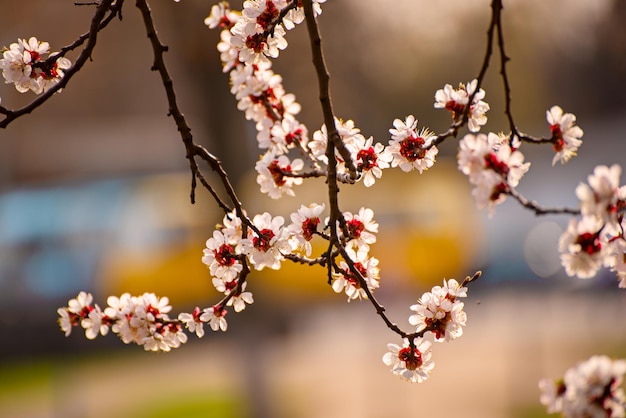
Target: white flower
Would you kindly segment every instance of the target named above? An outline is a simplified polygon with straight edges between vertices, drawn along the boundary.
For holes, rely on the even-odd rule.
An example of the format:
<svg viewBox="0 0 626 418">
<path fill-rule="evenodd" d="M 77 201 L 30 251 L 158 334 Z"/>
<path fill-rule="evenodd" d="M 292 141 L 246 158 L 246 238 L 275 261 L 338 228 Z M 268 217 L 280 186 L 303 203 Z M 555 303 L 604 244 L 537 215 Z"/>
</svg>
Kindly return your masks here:
<svg viewBox="0 0 626 418">
<path fill-rule="evenodd" d="M 475 188 L 472 191 L 472 195 L 475 199 L 478 210 L 488 209 L 488 217 L 492 217 L 495 212 L 495 206 L 502 203 L 506 200 L 507 193 L 510 191 L 509 187 L 499 174 L 491 170 L 487 170 L 480 173 L 476 178 Z"/>
<path fill-rule="evenodd" d="M 626 288 L 626 240 L 622 237 L 613 240 L 610 244 L 612 249 L 610 250 L 612 254 L 611 261 L 609 265 L 612 271 L 616 272 L 619 283 L 618 288 Z M 622 223 L 622 228 L 626 228 L 623 221 Z"/>
<path fill-rule="evenodd" d="M 228 242 L 228 238 L 223 231 L 213 231 L 213 237 L 206 240 L 206 247 L 203 252 L 202 262 L 209 267 L 211 275 L 226 281 L 234 280 L 239 275 L 243 268 L 235 251 L 235 247 Z"/>
<path fill-rule="evenodd" d="M 581 212 L 583 216 L 594 216 L 606 223 L 611 227 L 611 232 L 616 234 L 619 233 L 619 228 L 617 215 L 620 209 L 623 209 L 626 205 L 626 186 L 620 187 L 619 183 L 620 181 L 621 167 L 616 164 L 609 167 L 603 165 L 595 167 L 592 175 L 588 176 L 588 184 L 581 183 L 576 189 L 576 194 L 580 201 Z"/>
<path fill-rule="evenodd" d="M 314 203 L 308 206 L 302 205 L 298 211 L 290 215 L 292 223 L 288 226 L 288 230 L 291 235 L 291 239 L 295 241 L 294 248 L 303 248 L 306 256 L 310 255 L 312 251 L 312 247 L 310 242 L 317 231 L 318 233 L 318 226 L 321 222 L 319 217 L 325 208 L 324 204 L 320 205 Z"/>
<path fill-rule="evenodd" d="M 246 292 L 245 289 L 247 285 L 247 282 L 243 282 L 242 286 L 240 291 L 236 291 L 233 295 L 228 301 L 227 306 L 233 306 L 235 312 L 240 312 L 244 310 L 247 304 L 252 304 L 254 301 L 253 296 L 251 292 Z"/>
<path fill-rule="evenodd" d="M 586 216 L 579 221 L 573 219 L 570 221 L 566 230 L 561 236 L 559 240 L 559 248 L 561 263 L 569 276 L 576 276 L 584 279 L 593 277 L 605 261 L 606 252 L 604 248 L 605 246 L 600 237 L 601 221 L 593 217 Z"/>
<path fill-rule="evenodd" d="M 334 120 L 336 129 L 342 142 L 345 144 L 348 149 L 354 149 L 356 140 L 364 137 L 360 133 L 359 129 L 355 127 L 354 121 L 350 120 L 344 121 L 336 117 Z M 325 154 L 328 140 L 328 132 L 325 123 L 320 130 L 314 132 L 312 140 L 308 144 L 309 149 L 313 157 L 325 163 L 328 162 Z M 338 157 L 338 162 L 343 163 L 343 161 Z"/>
<path fill-rule="evenodd" d="M 90 311 L 88 317 L 81 320 L 81 325 L 85 330 L 85 334 L 88 339 L 95 339 L 99 333 L 104 336 L 108 334 L 109 328 L 110 320 L 101 310 L 98 305 L 95 305 L 93 310 Z"/>
<path fill-rule="evenodd" d="M 564 163 L 577 154 L 578 149 L 582 143 L 583 130 L 579 127 L 575 125 L 576 121 L 575 115 L 568 113 L 564 113 L 560 107 L 555 105 L 546 112 L 546 117 L 551 129 L 553 148 L 556 153 L 551 164 L 555 165 L 557 161 Z"/>
<path fill-rule="evenodd" d="M 488 135 L 480 134 L 476 135 L 468 134 L 460 141 L 458 157 L 458 168 L 469 177 L 470 182 L 476 186 L 472 193 L 476 199 L 478 208 L 489 208 L 489 214 L 492 215 L 496 204 L 503 202 L 511 188 L 516 187 L 524 174 L 528 171 L 530 163 L 524 163 L 524 156 L 519 150 L 511 148 L 511 139 L 507 136 L 490 133 Z"/>
<path fill-rule="evenodd" d="M 218 305 L 209 308 L 205 308 L 200 318 L 204 322 L 208 322 L 210 327 L 214 331 L 219 331 L 217 330 L 226 331 L 227 329 L 227 323 L 225 317 L 227 311 L 222 307 Z"/>
<path fill-rule="evenodd" d="M 370 187 L 375 183 L 375 179 L 382 177 L 382 169 L 389 167 L 390 155 L 384 152 L 384 146 L 379 143 L 373 144 L 373 137 L 368 138 L 367 140 L 362 136 L 355 140 L 353 157 L 357 170 L 361 172 L 364 184 L 366 187 Z"/>
<path fill-rule="evenodd" d="M 261 192 L 266 193 L 273 199 L 278 199 L 284 195 L 295 196 L 292 186 L 302 184 L 303 179 L 298 177 L 292 177 L 288 176 L 302 170 L 304 164 L 301 159 L 295 159 L 291 162 L 286 155 L 281 155 L 276 157 L 272 151 L 268 151 L 254 166 L 258 173 L 257 178 L 257 182 L 260 186 Z"/>
<path fill-rule="evenodd" d="M 93 300 L 93 296 L 89 293 L 82 291 L 77 295 L 77 297 L 68 301 L 68 311 L 72 313 L 76 314 L 84 318 L 89 315 L 88 314 L 93 308 L 91 304 Z"/>
<path fill-rule="evenodd" d="M 222 30 L 220 33 L 220 41 L 217 45 L 217 49 L 220 53 L 220 59 L 222 63 L 222 71 L 225 73 L 230 71 L 239 67 L 241 63 L 239 61 L 239 49 L 233 46 L 231 42 L 233 35 L 229 30 Z"/>
<path fill-rule="evenodd" d="M 546 407 L 549 414 L 562 412 L 563 404 L 563 395 L 566 389 L 562 381 L 556 382 L 550 379 L 541 379 L 538 385 L 541 393 L 540 396 L 540 403 Z"/>
<path fill-rule="evenodd" d="M 389 351 L 383 355 L 383 363 L 391 367 L 391 371 L 405 380 L 415 383 L 420 383 L 427 379 L 434 367 L 434 363 L 431 359 L 432 354 L 430 350 L 431 343 L 421 338 L 415 339 L 413 349 L 406 338 L 401 346 L 391 343 L 387 345 Z"/>
<path fill-rule="evenodd" d="M 287 42 L 284 37 L 285 33 L 285 29 L 280 25 L 276 26 L 271 36 L 266 38 L 263 33 L 264 28 L 255 21 L 247 18 L 243 18 L 238 20 L 231 30 L 233 36 L 230 41 L 232 45 L 239 49 L 239 60 L 243 63 L 249 65 L 268 62 L 268 58 L 277 58 L 280 50 L 287 48 Z"/>
<path fill-rule="evenodd" d="M 224 1 L 219 2 L 221 3 L 216 4 L 211 7 L 210 14 L 204 20 L 204 24 L 208 26 L 211 29 L 218 27 L 222 29 L 230 29 L 236 23 L 239 18 L 239 14 L 231 10 L 230 10 L 228 2 Z"/>
<path fill-rule="evenodd" d="M 462 327 L 466 325 L 467 316 L 463 309 L 465 305 L 456 298 L 467 296 L 467 289 L 460 286 L 456 280 L 451 279 L 447 283 L 444 279 L 444 287 L 436 286 L 432 288 L 431 292 L 427 292 L 422 295 L 417 304 L 411 306 L 410 309 L 417 313 L 409 317 L 409 323 L 417 326 L 417 332 L 427 328 L 434 334 L 436 341 L 449 341 L 462 336 L 463 332 Z"/>
<path fill-rule="evenodd" d="M 357 214 L 353 214 L 350 212 L 344 212 L 343 216 L 345 220 L 348 234 L 346 248 L 350 250 L 354 250 L 357 253 L 367 253 L 369 250 L 369 245 L 376 242 L 376 234 L 378 231 L 378 224 L 374 219 L 374 214 L 373 209 L 362 207 Z"/>
<path fill-rule="evenodd" d="M 64 333 L 66 337 L 70 335 L 73 327 L 74 326 L 78 325 L 78 321 L 79 317 L 74 313 L 70 312 L 67 308 L 58 308 L 57 313 L 59 314 L 58 323 L 61 329 Z"/>
<path fill-rule="evenodd" d="M 367 299 L 367 294 L 356 274 L 351 271 L 349 266 L 345 261 L 341 261 L 339 266 L 340 270 L 333 273 L 334 280 L 332 284 L 333 290 L 337 293 L 344 291 L 348 297 L 348 302 L 355 299 Z M 358 271 L 363 278 L 369 290 L 372 291 L 379 287 L 379 270 L 378 266 L 379 260 L 373 257 L 367 257 L 366 253 L 359 253 L 349 252 L 354 264 L 354 268 Z"/>
<path fill-rule="evenodd" d="M 443 89 L 437 90 L 435 94 L 435 108 L 444 108 L 452 113 L 452 117 L 455 121 L 459 121 L 462 117 L 464 113 L 470 97 L 476 89 L 478 80 L 474 79 L 466 85 L 460 83 L 458 89 L 454 89 L 450 84 L 446 84 Z M 471 132 L 478 132 L 481 126 L 486 124 L 487 118 L 485 114 L 490 108 L 488 104 L 482 100 L 485 96 L 485 91 L 481 88 L 474 96 L 470 107 L 468 123 L 468 127 Z"/>
<path fill-rule="evenodd" d="M 236 211 L 228 213 L 224 216 L 220 230 L 224 237 L 225 243 L 229 244 L 234 245 L 238 244 L 241 239 L 242 235 L 242 223 L 241 219 L 237 216 Z"/>
<path fill-rule="evenodd" d="M 401 171 L 408 172 L 416 168 L 421 173 L 434 165 L 438 150 L 436 146 L 431 146 L 432 141 L 437 137 L 426 128 L 422 128 L 418 134 L 417 129 L 417 121 L 412 114 L 406 117 L 404 122 L 399 119 L 395 119 L 393 123 L 395 129 L 388 130 L 392 136 L 389 142 L 389 146 L 384 151 L 391 156 L 391 167 L 400 167 Z"/>
<path fill-rule="evenodd" d="M 265 213 L 253 217 L 253 223 L 258 230 L 260 235 L 255 232 L 252 228 L 248 228 L 248 237 L 240 242 L 238 248 L 244 254 L 246 254 L 249 260 L 256 270 L 261 270 L 266 267 L 276 270 L 280 268 L 280 264 L 285 254 L 290 253 L 293 249 L 289 241 L 287 231 L 283 228 L 284 220 L 281 216 L 273 217 L 267 211 Z"/>
<path fill-rule="evenodd" d="M 606 356 L 593 356 L 587 360 L 576 365 L 565 372 L 563 379 L 556 382 L 551 382 L 547 379 L 543 379 L 540 383 L 541 396 L 539 401 L 546 406 L 549 413 L 561 412 L 564 417 L 582 418 L 591 417 L 603 418 L 608 417 L 624 417 L 625 413 L 624 408 L 625 397 L 623 391 L 620 387 L 626 370 L 626 360 L 613 360 Z"/>
<path fill-rule="evenodd" d="M 169 299 L 165 297 L 158 298 L 154 293 L 144 293 L 142 296 L 142 301 L 137 306 L 136 312 L 140 317 L 144 315 L 145 311 L 145 318 L 149 321 L 155 321 L 155 319 L 163 317 L 166 313 L 170 312 L 172 308 L 169 304 Z"/>
<path fill-rule="evenodd" d="M 290 117 L 283 117 L 283 119 L 274 123 L 270 129 L 262 132 L 268 132 L 268 135 L 261 135 L 261 131 L 257 136 L 259 143 L 259 148 L 263 149 L 268 148 L 277 155 L 287 153 L 288 149 L 296 147 L 305 147 L 308 142 L 308 128 L 295 119 Z"/>
<path fill-rule="evenodd" d="M 186 313 L 180 313 L 177 318 L 182 322 L 183 322 L 189 331 L 195 333 L 198 338 L 202 338 L 204 335 L 203 321 L 201 319 L 201 311 L 199 307 L 196 307 L 192 314 Z"/>
<path fill-rule="evenodd" d="M 54 64 L 45 69 L 38 73 L 38 82 L 43 93 L 58 83 L 64 75 L 63 69 L 66 70 L 70 68 L 72 64 L 71 64 L 70 60 L 64 57 L 59 57 Z"/>
</svg>

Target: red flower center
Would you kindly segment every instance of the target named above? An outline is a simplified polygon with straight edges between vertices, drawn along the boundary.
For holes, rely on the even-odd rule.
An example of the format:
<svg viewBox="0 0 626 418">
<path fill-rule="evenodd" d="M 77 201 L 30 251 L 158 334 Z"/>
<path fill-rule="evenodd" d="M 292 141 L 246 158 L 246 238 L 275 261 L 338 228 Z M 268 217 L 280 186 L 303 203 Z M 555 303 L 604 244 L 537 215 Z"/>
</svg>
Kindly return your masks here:
<svg viewBox="0 0 626 418">
<path fill-rule="evenodd" d="M 275 235 L 271 229 L 261 229 L 259 237 L 253 237 L 253 243 L 254 247 L 260 251 L 265 252 L 271 247 L 271 241 Z"/>
<path fill-rule="evenodd" d="M 267 0 L 265 10 L 257 17 L 256 21 L 263 29 L 267 29 L 270 24 L 279 14 L 279 10 L 271 0 Z"/>
<path fill-rule="evenodd" d="M 485 167 L 494 171 L 499 174 L 503 177 L 506 177 L 510 169 L 506 163 L 499 160 L 494 152 L 491 152 L 484 157 L 485 163 Z"/>
<path fill-rule="evenodd" d="M 302 223 L 303 237 L 304 235 L 305 240 L 310 241 L 312 238 L 315 232 L 317 232 L 317 226 L 319 225 L 320 221 L 319 217 L 315 217 L 317 218 L 308 218 L 304 221 Z"/>
<path fill-rule="evenodd" d="M 405 347 L 400 350 L 398 354 L 398 358 L 405 363 L 406 368 L 409 370 L 415 370 L 419 368 L 423 364 L 422 355 L 420 351 L 415 348 L 411 351 L 410 347 Z"/>
<path fill-rule="evenodd" d="M 423 159 L 427 151 L 421 148 L 425 145 L 425 140 L 421 137 L 417 137 L 411 136 L 404 139 L 400 142 L 400 154 L 406 159 L 411 162 L 413 162 L 418 159 Z"/>
<path fill-rule="evenodd" d="M 446 103 L 445 108 L 452 113 L 453 118 L 457 118 L 458 116 L 462 115 L 465 109 L 465 105 L 458 103 L 453 100 L 451 100 Z"/>
<path fill-rule="evenodd" d="M 236 259 L 236 255 L 232 246 L 228 244 L 223 244 L 217 249 L 213 251 L 215 259 L 221 266 L 231 266 L 235 263 Z"/>
<path fill-rule="evenodd" d="M 265 39 L 262 33 L 258 33 L 253 35 L 249 35 L 246 39 L 245 44 L 247 48 L 252 49 L 255 53 L 260 54 L 265 46 Z"/>
<path fill-rule="evenodd" d="M 560 125 L 561 124 L 555 124 L 550 126 L 550 130 L 552 135 L 552 140 L 553 148 L 555 152 L 559 152 L 563 150 L 565 143 Z"/>
<path fill-rule="evenodd" d="M 146 308 L 146 312 L 153 315 L 156 319 L 159 316 L 160 312 L 159 310 L 151 305 L 148 305 Z"/>
<path fill-rule="evenodd" d="M 600 251 L 602 247 L 598 234 L 587 232 L 579 235 L 575 243 L 581 245 L 581 250 L 585 252 L 589 255 L 592 255 Z"/>
<path fill-rule="evenodd" d="M 268 165 L 268 169 L 273 178 L 274 182 L 277 186 L 281 186 L 285 185 L 286 181 L 284 177 L 285 177 L 285 173 L 289 174 L 293 172 L 292 171 L 290 165 L 283 167 L 279 167 L 277 158 Z"/>
<path fill-rule="evenodd" d="M 365 228 L 364 224 L 360 221 L 356 219 L 352 219 L 348 221 L 347 222 L 347 228 L 351 239 L 358 239 L 361 235 Z"/>
<path fill-rule="evenodd" d="M 370 170 L 377 166 L 377 155 L 373 147 L 369 147 L 366 151 L 364 148 L 357 153 L 357 160 L 362 160 L 358 165 L 358 169 L 363 170 Z"/>
<path fill-rule="evenodd" d="M 446 312 L 446 315 L 442 318 L 439 319 L 435 318 L 425 318 L 424 322 L 428 328 L 429 327 L 437 339 L 444 338 L 447 325 L 451 321 L 451 316 L 450 312 Z"/>
<path fill-rule="evenodd" d="M 303 130 L 299 128 L 292 132 L 288 133 L 285 137 L 285 141 L 287 145 L 290 145 L 295 142 L 300 142 L 302 138 L 303 134 Z"/>
</svg>

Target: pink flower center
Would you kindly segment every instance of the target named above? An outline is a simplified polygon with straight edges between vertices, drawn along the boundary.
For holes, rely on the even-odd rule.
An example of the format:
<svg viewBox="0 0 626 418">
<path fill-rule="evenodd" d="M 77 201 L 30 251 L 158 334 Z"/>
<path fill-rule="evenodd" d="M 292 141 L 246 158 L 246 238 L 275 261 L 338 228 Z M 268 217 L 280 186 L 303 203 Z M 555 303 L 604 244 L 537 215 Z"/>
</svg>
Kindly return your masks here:
<svg viewBox="0 0 626 418">
<path fill-rule="evenodd" d="M 406 368 L 409 370 L 416 370 L 423 364 L 422 355 L 420 351 L 415 348 L 411 351 L 410 347 L 405 347 L 400 350 L 398 354 L 398 358 L 405 363 Z"/>
<path fill-rule="evenodd" d="M 265 228 L 260 231 L 260 237 L 253 237 L 253 243 L 254 247 L 260 251 L 265 252 L 271 247 L 271 241 L 276 234 L 270 229 Z"/>
<path fill-rule="evenodd" d="M 400 154 L 406 159 L 411 162 L 413 162 L 418 159 L 423 159 L 427 151 L 421 148 L 425 145 L 425 140 L 421 137 L 417 137 L 411 136 L 404 139 L 400 142 Z"/>
</svg>

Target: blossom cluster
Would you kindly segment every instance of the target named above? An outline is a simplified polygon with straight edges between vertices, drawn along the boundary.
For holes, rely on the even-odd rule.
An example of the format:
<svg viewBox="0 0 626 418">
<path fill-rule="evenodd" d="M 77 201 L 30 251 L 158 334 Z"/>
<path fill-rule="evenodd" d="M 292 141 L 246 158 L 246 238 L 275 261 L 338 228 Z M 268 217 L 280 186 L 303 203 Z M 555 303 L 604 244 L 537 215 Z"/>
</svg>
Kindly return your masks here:
<svg viewBox="0 0 626 418">
<path fill-rule="evenodd" d="M 64 57 L 60 56 L 53 60 L 43 58 L 50 52 L 49 42 L 38 41 L 36 37 L 32 37 L 27 40 L 18 38 L 18 42 L 10 44 L 9 48 L 4 48 L 0 60 L 0 68 L 6 83 L 13 83 L 17 91 L 24 93 L 30 90 L 37 94 L 43 93 L 60 81 L 64 74 L 63 70 L 68 70 L 71 66 L 70 60 Z"/>
<path fill-rule="evenodd" d="M 486 134 L 466 134 L 459 144 L 458 163 L 459 170 L 469 177 L 469 181 L 474 187 L 472 193 L 479 209 L 488 209 L 490 216 L 494 214 L 495 206 L 505 201 L 506 197 L 519 183 L 524 174 L 529 170 L 530 163 L 524 162 L 524 156 L 519 149 L 522 141 L 515 135 L 496 134 L 491 132 Z M 582 143 L 581 138 L 583 134 L 582 129 L 575 124 L 576 118 L 573 114 L 564 112 L 560 107 L 555 105 L 546 112 L 546 118 L 550 126 L 551 137 L 547 141 L 551 143 L 555 153 L 552 162 L 553 166 L 556 162 L 566 163 L 575 154 Z M 452 93 L 440 93 L 443 99 Z M 473 127 L 478 127 L 480 123 L 476 122 Z M 438 107 L 443 107 L 442 100 Z"/>
<path fill-rule="evenodd" d="M 559 250 L 561 254 L 561 262 L 568 275 L 585 279 L 593 277 L 602 266 L 609 267 L 616 272 L 619 280 L 619 287 L 626 288 L 626 244 L 624 214 L 626 207 L 626 186 L 620 186 L 621 167 L 617 165 L 609 166 L 597 166 L 592 174 L 588 176 L 588 183 L 580 183 L 575 190 L 580 203 L 581 218 L 577 219 L 571 219 L 567 228 L 561 236 L 559 242 Z"/>
<path fill-rule="evenodd" d="M 621 386 L 626 368 L 626 360 L 614 360 L 606 356 L 593 356 L 587 360 L 567 370 L 562 378 L 556 381 L 549 379 L 543 379 L 538 383 L 541 392 L 540 401 L 547 409 L 547 413 L 560 413 L 565 417 L 587 417 L 612 418 L 625 416 L 625 396 Z"/>
<path fill-rule="evenodd" d="M 520 179 L 528 170 L 531 163 L 524 163 L 524 156 L 514 145 L 508 135 L 489 133 L 476 135 L 468 134 L 459 142 L 458 164 L 459 170 L 468 176 L 470 183 L 474 185 L 472 193 L 476 200 L 478 208 L 482 209 L 489 208 L 490 216 L 494 211 L 495 205 L 503 202 L 508 192 L 519 184 Z"/>
<path fill-rule="evenodd" d="M 273 216 L 267 212 L 254 216 L 244 232 L 243 222 L 235 212 L 225 215 L 223 222 L 207 241 L 202 261 L 209 269 L 214 287 L 228 298 L 225 306 L 232 306 L 238 312 L 244 309 L 245 305 L 253 302 L 252 293 L 244 291 L 246 283 L 242 275 L 244 263 L 251 266 L 256 270 L 262 270 L 266 268 L 278 270 L 286 256 L 306 257 L 312 254 L 312 241 L 315 236 L 327 239 L 323 232 L 329 221 L 328 217 L 322 220 L 322 214 L 326 205 L 313 203 L 307 206 L 303 205 L 290 215 L 291 223 L 286 225 L 283 216 Z M 378 229 L 372 209 L 362 208 L 356 213 L 344 212 L 347 236 L 342 235 L 349 260 L 343 260 L 334 266 L 332 288 L 338 293 L 345 292 L 349 301 L 355 299 L 368 298 L 363 284 L 372 293 L 379 285 L 378 259 L 369 255 L 370 244 L 375 243 Z"/>
<path fill-rule="evenodd" d="M 458 299 L 467 296 L 467 288 L 453 279 L 443 281 L 443 286 L 434 286 L 431 291 L 423 294 L 416 304 L 409 308 L 416 313 L 409 317 L 410 324 L 416 326 L 416 335 L 420 335 L 413 339 L 405 338 L 402 346 L 392 343 L 388 345 L 388 352 L 383 355 L 383 362 L 390 367 L 393 373 L 408 381 L 420 383 L 428 378 L 430 372 L 434 367 L 434 363 L 431 359 L 431 343 L 422 336 L 425 332 L 431 332 L 436 342 L 450 341 L 463 335 L 463 328 L 466 324 L 467 316 L 464 310 L 464 303 Z"/>
<path fill-rule="evenodd" d="M 136 297 L 126 293 L 119 297 L 111 296 L 107 299 L 108 306 L 103 310 L 96 304 L 92 304 L 93 298 L 91 294 L 81 291 L 76 298 L 70 300 L 67 307 L 58 308 L 59 318 L 58 322 L 65 335 L 69 337 L 73 327 L 79 325 L 85 330 L 85 334 L 88 339 L 94 339 L 99 335 L 107 335 L 110 330 L 117 335 L 125 344 L 134 343 L 143 346 L 146 351 L 168 351 L 179 346 L 187 341 L 187 337 L 178 321 L 172 320 L 167 315 L 171 308 L 167 297 L 160 298 L 151 293 L 145 293 L 141 296 Z"/>
<path fill-rule="evenodd" d="M 482 100 L 485 96 L 485 92 L 482 88 L 477 91 L 478 81 L 474 79 L 466 85 L 460 82 L 458 89 L 454 89 L 450 84 L 446 84 L 443 89 L 437 90 L 435 97 L 435 108 L 442 108 L 448 110 L 451 114 L 454 121 L 457 122 L 461 121 L 467 109 L 470 99 L 472 100 L 468 113 L 468 129 L 472 132 L 479 132 L 481 126 L 486 124 L 487 118 L 485 114 L 490 108 L 489 104 Z"/>
</svg>

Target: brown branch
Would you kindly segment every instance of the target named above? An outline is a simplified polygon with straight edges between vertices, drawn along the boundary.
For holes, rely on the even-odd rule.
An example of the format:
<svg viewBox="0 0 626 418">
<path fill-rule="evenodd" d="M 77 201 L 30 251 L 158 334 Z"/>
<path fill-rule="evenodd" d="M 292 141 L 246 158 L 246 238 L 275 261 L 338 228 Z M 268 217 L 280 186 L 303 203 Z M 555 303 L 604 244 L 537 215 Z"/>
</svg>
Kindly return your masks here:
<svg viewBox="0 0 626 418">
<path fill-rule="evenodd" d="M 537 215 L 559 214 L 580 215 L 581 211 L 577 209 L 567 208 L 546 208 L 542 207 L 534 201 L 530 201 L 520 194 L 513 188 L 509 188 L 509 190 L 505 193 L 512 197 L 520 203 L 524 207 L 532 211 Z"/>
<path fill-rule="evenodd" d="M 13 121 L 18 118 L 35 110 L 68 84 L 70 80 L 83 66 L 86 62 L 90 58 L 95 47 L 99 31 L 103 29 L 113 18 L 121 13 L 121 9 L 123 4 L 123 0 L 117 0 L 113 6 L 114 0 L 102 0 L 95 13 L 92 19 L 89 32 L 83 35 L 71 45 L 64 48 L 68 51 L 77 47 L 86 41 L 86 44 L 73 65 L 64 72 L 64 76 L 53 86 L 27 105 L 17 110 L 10 110 L 4 107 L 0 106 L 0 114 L 5 115 L 4 119 L 0 121 L 0 128 L 5 128 Z M 48 60 L 61 55 L 60 53 L 48 58 Z"/>
<path fill-rule="evenodd" d="M 356 170 L 349 151 L 341 139 L 339 134 L 335 125 L 335 117 L 330 92 L 330 76 L 326 66 L 321 46 L 321 38 L 313 10 L 312 0 L 303 0 L 303 4 L 312 52 L 312 58 L 318 79 L 319 93 L 319 99 L 321 103 L 324 121 L 327 131 L 328 143 L 333 145 L 333 149 L 332 156 L 328 154 L 329 162 L 329 169 L 330 171 L 331 159 L 335 160 L 334 148 L 336 148 L 344 161 L 352 179 L 356 179 L 357 175 Z M 329 185 L 331 180 L 329 175 Z"/>
</svg>

